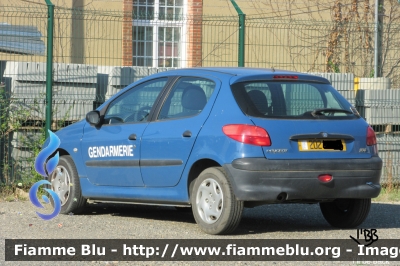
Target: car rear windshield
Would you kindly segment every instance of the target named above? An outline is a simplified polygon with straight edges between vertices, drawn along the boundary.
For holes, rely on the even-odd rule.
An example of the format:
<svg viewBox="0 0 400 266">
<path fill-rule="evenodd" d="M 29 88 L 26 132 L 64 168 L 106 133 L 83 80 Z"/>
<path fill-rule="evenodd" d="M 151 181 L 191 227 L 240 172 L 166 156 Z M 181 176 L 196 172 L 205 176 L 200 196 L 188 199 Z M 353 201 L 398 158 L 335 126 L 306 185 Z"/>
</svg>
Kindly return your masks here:
<svg viewBox="0 0 400 266">
<path fill-rule="evenodd" d="M 275 118 L 320 119 L 353 119 L 357 118 L 354 108 L 329 84 L 315 83 L 296 81 L 252 81 L 233 84 L 232 89 L 233 94 L 239 106 L 244 113 L 250 116 L 265 118 Z"/>
</svg>

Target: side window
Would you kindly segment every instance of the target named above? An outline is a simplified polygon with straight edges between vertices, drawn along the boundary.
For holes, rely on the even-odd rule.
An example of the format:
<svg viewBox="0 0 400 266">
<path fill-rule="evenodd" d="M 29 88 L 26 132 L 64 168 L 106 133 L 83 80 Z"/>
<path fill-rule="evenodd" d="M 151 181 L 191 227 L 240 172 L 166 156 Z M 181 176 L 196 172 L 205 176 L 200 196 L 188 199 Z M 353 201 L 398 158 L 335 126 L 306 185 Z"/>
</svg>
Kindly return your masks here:
<svg viewBox="0 0 400 266">
<path fill-rule="evenodd" d="M 125 123 L 138 122 L 142 122 L 147 121 L 149 113 L 153 106 L 157 98 L 167 82 L 168 78 L 162 78 L 160 79 L 152 80 L 141 84 L 131 89 L 125 93 L 120 96 L 111 103 L 108 108 L 105 115 L 105 123 L 108 124 Z"/>
<path fill-rule="evenodd" d="M 191 77 L 185 77 L 179 79 L 174 86 L 171 91 L 168 97 L 164 103 L 157 120 L 175 119 L 176 118 L 193 116 L 196 115 L 202 111 L 214 91 L 215 85 L 213 81 L 201 78 Z"/>
</svg>

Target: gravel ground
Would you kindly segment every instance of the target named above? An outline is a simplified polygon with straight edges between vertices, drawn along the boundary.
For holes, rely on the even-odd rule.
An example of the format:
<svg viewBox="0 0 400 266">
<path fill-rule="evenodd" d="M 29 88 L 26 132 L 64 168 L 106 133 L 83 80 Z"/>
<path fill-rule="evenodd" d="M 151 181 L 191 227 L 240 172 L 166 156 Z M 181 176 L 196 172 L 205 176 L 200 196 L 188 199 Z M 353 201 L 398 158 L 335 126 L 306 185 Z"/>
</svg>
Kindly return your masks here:
<svg viewBox="0 0 400 266">
<path fill-rule="evenodd" d="M 290 204 L 270 205 L 245 210 L 241 223 L 234 235 L 226 236 L 213 236 L 205 234 L 198 228 L 191 213 L 178 211 L 171 207 L 160 207 L 136 205 L 112 204 L 90 204 L 84 214 L 78 215 L 60 215 L 50 221 L 43 221 L 35 215 L 36 208 L 28 201 L 24 202 L 0 202 L 0 265 L 127 265 L 259 265 L 357 265 L 357 263 L 332 261 L 320 262 L 147 262 L 103 262 L 4 262 L 4 239 L 19 239 L 23 238 L 34 239 L 177 239 L 318 239 L 348 239 L 350 235 L 356 236 L 356 230 L 341 230 L 330 227 L 324 219 L 317 205 Z M 369 216 L 363 224 L 361 228 L 376 228 L 380 239 L 400 239 L 400 203 L 373 203 Z M 400 265 L 400 261 L 391 263 L 388 265 Z"/>
</svg>

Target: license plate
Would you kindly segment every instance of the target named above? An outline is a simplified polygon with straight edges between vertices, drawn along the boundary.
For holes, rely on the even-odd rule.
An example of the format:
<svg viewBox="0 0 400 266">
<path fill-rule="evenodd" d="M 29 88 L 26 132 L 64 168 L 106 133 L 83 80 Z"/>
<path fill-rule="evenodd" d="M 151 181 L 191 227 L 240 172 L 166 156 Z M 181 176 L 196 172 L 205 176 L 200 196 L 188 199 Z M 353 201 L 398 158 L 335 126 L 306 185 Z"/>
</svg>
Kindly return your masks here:
<svg viewBox="0 0 400 266">
<path fill-rule="evenodd" d="M 346 145 L 344 141 L 342 140 L 321 140 L 315 139 L 317 140 L 299 140 L 298 143 L 299 151 L 346 151 Z"/>
</svg>

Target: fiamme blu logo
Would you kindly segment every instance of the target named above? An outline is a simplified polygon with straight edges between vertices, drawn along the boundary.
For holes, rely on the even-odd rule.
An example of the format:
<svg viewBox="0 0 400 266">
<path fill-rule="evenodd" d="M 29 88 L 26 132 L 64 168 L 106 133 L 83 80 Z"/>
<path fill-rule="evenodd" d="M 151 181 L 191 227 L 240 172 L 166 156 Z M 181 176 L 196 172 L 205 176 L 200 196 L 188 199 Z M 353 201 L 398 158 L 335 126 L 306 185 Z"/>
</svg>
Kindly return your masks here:
<svg viewBox="0 0 400 266">
<path fill-rule="evenodd" d="M 53 172 L 57 166 L 59 161 L 59 153 L 57 152 L 54 156 L 50 158 L 50 157 L 57 149 L 60 145 L 60 141 L 58 137 L 53 133 L 49 129 L 49 136 L 50 140 L 48 145 L 39 153 L 35 161 L 35 169 L 39 174 L 43 176 L 45 180 L 42 180 L 34 184 L 31 188 L 29 192 L 29 197 L 32 204 L 39 208 L 44 208 L 44 207 L 37 197 L 38 188 L 42 185 L 52 185 L 48 180 Z M 46 190 L 52 198 L 54 210 L 51 214 L 45 214 L 38 212 L 35 213 L 44 220 L 48 220 L 52 219 L 57 216 L 60 212 L 61 208 L 61 201 L 59 197 L 52 189 L 44 188 L 45 192 Z M 49 204 L 50 202 L 49 198 L 43 194 L 42 199 L 44 203 Z"/>
</svg>

